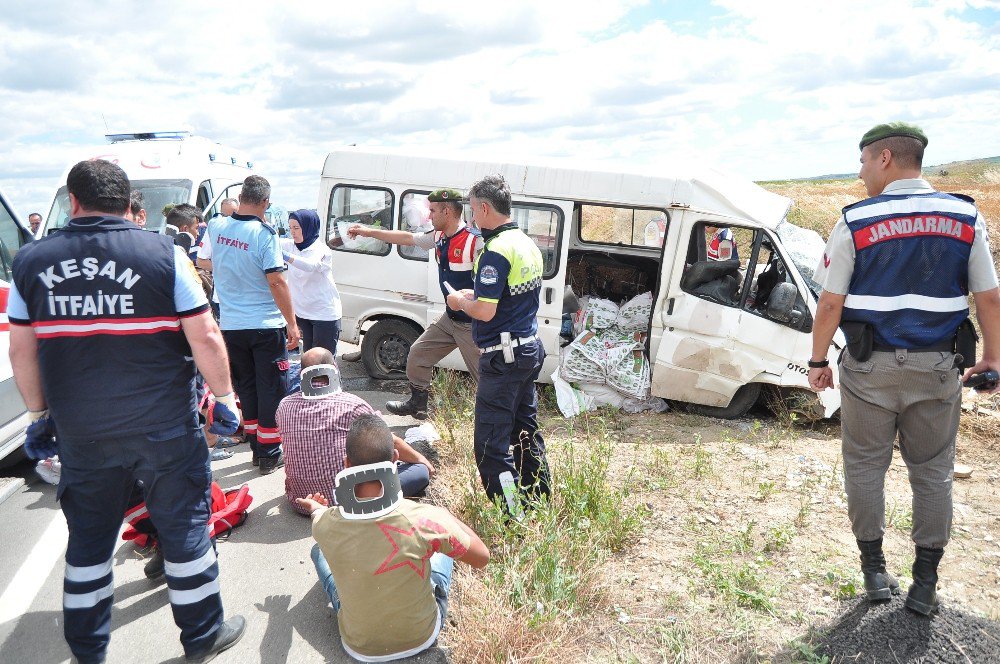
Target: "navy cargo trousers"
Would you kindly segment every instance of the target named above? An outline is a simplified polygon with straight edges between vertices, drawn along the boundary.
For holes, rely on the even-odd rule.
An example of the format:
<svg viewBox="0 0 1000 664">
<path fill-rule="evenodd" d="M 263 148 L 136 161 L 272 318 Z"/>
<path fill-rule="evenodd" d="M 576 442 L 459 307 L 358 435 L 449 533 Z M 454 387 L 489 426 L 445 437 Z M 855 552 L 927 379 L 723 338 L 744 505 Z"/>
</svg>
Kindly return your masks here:
<svg viewBox="0 0 1000 664">
<path fill-rule="evenodd" d="M 534 383 L 540 372 L 546 354 L 541 342 L 537 340 L 514 349 L 514 363 L 505 363 L 502 350 L 484 354 L 480 358 L 475 415 L 474 452 L 478 470 L 488 497 L 495 502 L 502 494 L 499 476 L 509 470 L 525 496 L 547 496 L 549 492 L 549 471 L 545 455 L 545 445 L 537 425 L 537 397 Z"/>
<path fill-rule="evenodd" d="M 235 390 L 239 398 L 245 434 L 255 458 L 277 458 L 280 453 L 281 436 L 275 420 L 276 410 L 282 398 L 286 395 L 289 364 L 285 329 L 274 329 L 222 330 L 229 358 L 231 374 Z"/>
<path fill-rule="evenodd" d="M 181 631 L 181 641 L 187 655 L 202 652 L 211 645 L 223 619 L 216 555 L 207 525 L 211 512 L 211 476 L 207 445 L 195 412 L 188 423 L 160 431 L 124 437 L 80 442 L 60 440 L 61 477 L 57 492 L 69 529 L 64 585 L 64 633 L 71 650 L 81 663 L 102 661 L 110 638 L 111 608 L 113 601 L 113 555 L 124 513 L 136 479 L 144 483 L 146 506 L 158 532 L 159 543 L 164 556 L 166 582 L 174 619 Z"/>
</svg>

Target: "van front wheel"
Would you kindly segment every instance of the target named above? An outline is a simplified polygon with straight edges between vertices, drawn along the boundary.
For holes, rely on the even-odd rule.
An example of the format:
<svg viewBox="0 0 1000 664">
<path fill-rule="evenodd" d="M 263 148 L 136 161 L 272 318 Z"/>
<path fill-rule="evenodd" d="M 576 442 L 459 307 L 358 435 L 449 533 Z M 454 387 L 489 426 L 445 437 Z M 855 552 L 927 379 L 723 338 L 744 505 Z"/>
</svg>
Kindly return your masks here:
<svg viewBox="0 0 1000 664">
<path fill-rule="evenodd" d="M 758 400 L 762 387 L 761 383 L 749 383 L 740 387 L 733 396 L 729 405 L 722 407 L 716 407 L 689 403 L 686 408 L 689 412 L 699 415 L 724 419 L 735 419 L 745 415 Z"/>
<path fill-rule="evenodd" d="M 422 332 L 412 323 L 396 319 L 385 319 L 377 322 L 365 332 L 361 347 L 361 360 L 370 377 L 378 379 L 396 379 L 405 378 L 406 363 L 410 348 Z"/>
</svg>

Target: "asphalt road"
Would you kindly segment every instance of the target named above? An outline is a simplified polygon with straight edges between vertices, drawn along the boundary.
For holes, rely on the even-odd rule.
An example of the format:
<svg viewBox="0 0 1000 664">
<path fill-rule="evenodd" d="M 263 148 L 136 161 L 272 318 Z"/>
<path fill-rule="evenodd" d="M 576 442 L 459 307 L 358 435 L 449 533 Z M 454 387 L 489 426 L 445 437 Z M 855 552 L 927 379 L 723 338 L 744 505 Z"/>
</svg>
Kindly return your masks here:
<svg viewBox="0 0 1000 664">
<path fill-rule="evenodd" d="M 334 613 L 318 581 L 308 553 L 312 545 L 309 520 L 295 512 L 284 499 L 284 472 L 261 477 L 252 465 L 249 447 L 240 445 L 231 459 L 213 462 L 214 479 L 225 489 L 248 483 L 254 499 L 247 522 L 218 545 L 221 585 L 226 615 L 242 614 L 249 622 L 242 641 L 214 661 L 219 662 L 305 663 L 353 661 L 342 651 Z M 2 473 L 24 476 L 25 484 L 0 506 L 0 661 L 21 664 L 68 662 L 72 658 L 62 634 L 62 584 L 66 535 L 65 520 L 55 499 L 55 487 L 41 481 L 26 462 Z M 115 595 L 108 663 L 183 662 L 183 653 L 168 603 L 165 582 L 146 580 L 142 570 L 144 561 L 131 542 L 121 542 L 114 557 Z M 346 389 L 368 400 L 377 410 L 407 388 L 403 381 L 379 382 L 368 379 L 359 363 L 341 363 Z M 383 414 L 397 434 L 418 423 L 413 419 Z M 446 662 L 443 651 L 434 648 L 409 661 Z M 342 353 L 354 349 L 345 344 Z"/>
</svg>

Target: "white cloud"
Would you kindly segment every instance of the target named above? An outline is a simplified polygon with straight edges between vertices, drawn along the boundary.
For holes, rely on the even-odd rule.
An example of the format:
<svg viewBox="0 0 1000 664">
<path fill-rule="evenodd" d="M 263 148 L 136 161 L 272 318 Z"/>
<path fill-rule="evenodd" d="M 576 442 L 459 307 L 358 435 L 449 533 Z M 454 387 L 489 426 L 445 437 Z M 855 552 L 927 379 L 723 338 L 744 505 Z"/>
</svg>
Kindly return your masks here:
<svg viewBox="0 0 1000 664">
<path fill-rule="evenodd" d="M 1000 2 L 809 1 L 714 2 L 706 20 L 703 7 L 667 0 L 616 2 L 593 0 L 512 1 L 496 5 L 438 0 L 280 5 L 260 0 L 228 5 L 184 1 L 135 4 L 121 0 L 109 3 L 19 3 L 0 18 L 0 121 L 6 129 L 0 139 L 0 186 L 21 212 L 46 206 L 76 145 L 99 143 L 104 130 L 192 128 L 204 135 L 247 151 L 290 207 L 317 205 L 319 172 L 327 151 L 342 144 L 359 143 L 438 152 L 470 151 L 524 160 L 550 156 L 643 169 L 698 159 L 755 178 L 804 176 L 855 169 L 858 137 L 874 123 L 903 118 L 922 124 L 930 135 L 929 163 L 1000 154 L 1000 59 L 997 55 Z"/>
</svg>

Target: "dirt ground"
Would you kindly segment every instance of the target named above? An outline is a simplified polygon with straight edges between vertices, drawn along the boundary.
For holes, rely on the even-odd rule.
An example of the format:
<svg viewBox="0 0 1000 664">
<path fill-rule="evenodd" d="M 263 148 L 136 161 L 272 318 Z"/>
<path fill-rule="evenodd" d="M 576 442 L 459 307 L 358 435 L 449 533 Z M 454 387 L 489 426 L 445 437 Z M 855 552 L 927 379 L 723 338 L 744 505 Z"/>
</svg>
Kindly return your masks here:
<svg viewBox="0 0 1000 664">
<path fill-rule="evenodd" d="M 812 630 L 828 627 L 845 609 L 847 601 L 863 590 L 843 492 L 839 429 L 834 421 L 808 428 L 783 426 L 765 413 L 758 419 L 727 422 L 676 412 L 622 417 L 618 443 L 620 473 L 633 465 L 647 469 L 635 482 L 634 497 L 651 509 L 644 532 L 633 548 L 609 562 L 606 572 L 613 600 L 604 625 L 608 642 L 591 650 L 592 661 L 783 661 L 804 656 L 790 644 L 811 642 Z M 995 497 L 1000 485 L 996 446 L 965 432 L 958 444 L 958 461 L 974 467 L 972 478 L 955 481 L 954 533 L 941 568 L 940 591 L 943 601 L 997 621 L 1000 617 L 1000 508 Z M 906 469 L 897 452 L 887 478 L 887 528 L 885 548 L 890 570 L 907 583 L 913 558 L 909 531 L 912 515 Z"/>
</svg>

